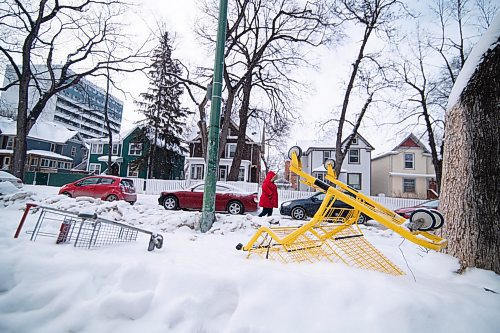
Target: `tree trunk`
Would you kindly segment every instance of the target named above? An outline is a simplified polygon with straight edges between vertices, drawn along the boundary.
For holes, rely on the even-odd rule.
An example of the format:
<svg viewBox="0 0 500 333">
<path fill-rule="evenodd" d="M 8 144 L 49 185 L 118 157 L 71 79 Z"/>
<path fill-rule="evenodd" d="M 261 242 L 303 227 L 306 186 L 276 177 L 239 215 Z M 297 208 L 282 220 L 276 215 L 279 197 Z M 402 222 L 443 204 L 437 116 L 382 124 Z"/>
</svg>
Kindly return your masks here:
<svg viewBox="0 0 500 333">
<path fill-rule="evenodd" d="M 248 111 L 249 107 L 251 90 L 252 86 L 252 75 L 250 74 L 245 81 L 243 88 L 243 98 L 242 103 L 239 114 L 239 131 L 235 155 L 232 162 L 230 171 L 228 177 L 228 181 L 237 181 L 239 173 L 241 162 L 245 149 L 246 132 L 248 121 Z"/>
<path fill-rule="evenodd" d="M 448 252 L 460 260 L 462 270 L 468 267 L 476 267 L 493 271 L 500 275 L 500 198 L 499 193 L 500 175 L 500 114 L 499 110 L 500 100 L 500 47 L 498 43 L 494 50 L 487 53 L 463 92 L 459 102 L 447 113 L 445 147 L 444 151 L 442 187 L 440 206 L 446 221 L 443 234 L 449 241 Z"/>
</svg>

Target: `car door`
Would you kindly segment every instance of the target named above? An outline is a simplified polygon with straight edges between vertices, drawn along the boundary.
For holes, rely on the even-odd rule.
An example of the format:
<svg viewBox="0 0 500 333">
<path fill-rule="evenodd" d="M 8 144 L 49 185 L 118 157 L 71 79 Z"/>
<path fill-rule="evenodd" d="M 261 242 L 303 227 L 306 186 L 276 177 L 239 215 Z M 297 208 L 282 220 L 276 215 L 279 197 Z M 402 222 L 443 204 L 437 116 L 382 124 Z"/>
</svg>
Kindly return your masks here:
<svg viewBox="0 0 500 333">
<path fill-rule="evenodd" d="M 192 191 L 187 193 L 183 200 L 183 205 L 182 203 L 181 207 L 191 209 L 201 210 L 202 208 L 203 202 L 204 184 L 200 184 L 190 189 Z"/>
<path fill-rule="evenodd" d="M 316 193 L 318 194 L 312 196 L 308 201 L 305 208 L 308 215 L 310 216 L 314 216 L 314 215 L 318 210 L 322 203 L 324 198 L 325 198 L 325 193 Z"/>
<path fill-rule="evenodd" d="M 97 183 L 99 179 L 99 177 L 88 177 L 76 183 L 75 184 L 75 190 L 73 196 L 75 197 L 84 196 L 88 196 L 92 197 L 94 196 L 94 192 L 95 186 Z"/>
<path fill-rule="evenodd" d="M 113 191 L 114 184 L 115 180 L 112 178 L 104 177 L 100 177 L 97 183 L 94 188 L 93 195 L 96 198 L 100 198 L 104 199 L 110 195 Z"/>
<path fill-rule="evenodd" d="M 218 211 L 225 211 L 227 207 L 228 202 L 232 199 L 233 199 L 233 196 L 230 189 L 222 185 L 217 184 L 216 187 L 216 191 L 215 210 Z"/>
</svg>

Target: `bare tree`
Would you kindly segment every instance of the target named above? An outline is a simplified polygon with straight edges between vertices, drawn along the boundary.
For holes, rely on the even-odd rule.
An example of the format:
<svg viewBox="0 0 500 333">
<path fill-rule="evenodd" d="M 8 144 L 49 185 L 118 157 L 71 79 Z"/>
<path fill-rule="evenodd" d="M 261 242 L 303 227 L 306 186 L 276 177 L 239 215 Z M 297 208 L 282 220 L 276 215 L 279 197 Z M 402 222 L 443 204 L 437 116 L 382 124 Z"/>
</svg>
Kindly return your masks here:
<svg viewBox="0 0 500 333">
<path fill-rule="evenodd" d="M 334 13 L 344 22 L 361 28 L 362 36 L 355 59 L 352 66 L 338 117 L 332 117 L 329 122 L 337 122 L 335 159 L 336 163 L 335 170 L 338 177 L 342 164 L 354 138 L 369 107 L 373 103 L 376 92 L 383 89 L 385 80 L 385 65 L 381 63 L 380 55 L 375 52 L 368 52 L 368 42 L 378 36 L 392 37 L 393 31 L 392 24 L 401 16 L 402 4 L 396 0 L 364 0 L 360 1 L 352 0 L 340 0 L 335 2 Z M 351 99 L 356 90 L 360 85 L 364 88 L 364 102 L 358 112 L 353 112 L 350 106 Z M 347 140 L 343 141 L 343 136 L 346 123 L 351 125 L 352 129 L 351 134 L 347 136 Z M 355 121 L 348 121 L 348 115 L 355 113 Z M 376 72 L 362 69 L 367 66 L 374 68 Z M 376 78 L 378 74 L 381 81 Z M 363 82 L 363 72 L 365 81 Z"/>
<path fill-rule="evenodd" d="M 54 95 L 76 84 L 86 76 L 95 75 L 104 70 L 117 71 L 135 70 L 136 61 L 144 57 L 142 47 L 132 50 L 126 47 L 126 37 L 121 32 L 121 21 L 125 6 L 120 0 L 101 0 L 57 1 L 41 0 L 37 2 L 17 0 L 8 0 L 0 6 L 0 52 L 13 70 L 15 78 L 0 89 L 6 90 L 15 85 L 18 89 L 17 122 L 17 134 L 12 167 L 13 173 L 20 178 L 24 177 L 24 168 L 26 157 L 26 139 L 27 135 L 49 101 Z M 105 44 L 110 41 L 122 47 L 108 58 Z M 29 89 L 35 89 L 38 95 L 33 99 L 29 98 Z"/>
<path fill-rule="evenodd" d="M 305 46 L 319 46 L 327 40 L 328 23 L 325 16 L 326 12 L 324 6 L 319 2 L 309 2 L 302 6 L 292 1 L 239 0 L 230 10 L 226 46 L 224 77 L 227 91 L 226 106 L 221 134 L 220 147 L 222 152 L 225 146 L 228 125 L 231 118 L 238 120 L 240 134 L 237 141 L 237 146 L 228 179 L 233 180 L 237 179 L 243 154 L 247 127 L 252 117 L 274 121 L 282 121 L 293 114 L 290 101 L 291 85 L 298 83 L 289 72 L 300 65 L 308 65 Z M 213 41 L 213 36 L 200 32 L 201 37 L 208 41 Z M 207 6 L 206 11 L 212 19 L 216 17 L 210 10 L 211 6 Z M 239 108 L 238 113 L 233 113 L 234 105 Z M 255 110 L 266 110 L 269 114 L 260 113 Z M 258 104 L 251 100 L 259 100 Z M 204 28 L 198 31 L 208 31 Z M 213 25 L 213 21 L 208 22 Z"/>
</svg>

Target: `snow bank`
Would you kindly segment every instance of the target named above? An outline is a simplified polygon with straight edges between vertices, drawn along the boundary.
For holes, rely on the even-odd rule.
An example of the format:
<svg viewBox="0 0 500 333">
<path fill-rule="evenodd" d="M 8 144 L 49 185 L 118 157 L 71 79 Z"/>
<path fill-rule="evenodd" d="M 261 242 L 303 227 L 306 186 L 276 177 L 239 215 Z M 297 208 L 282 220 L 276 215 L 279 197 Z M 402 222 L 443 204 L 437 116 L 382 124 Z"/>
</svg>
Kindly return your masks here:
<svg viewBox="0 0 500 333">
<path fill-rule="evenodd" d="M 246 243 L 260 225 L 267 225 L 270 220 L 280 220 L 281 225 L 292 225 L 296 222 L 276 215 L 269 218 L 260 218 L 251 214 L 239 216 L 217 214 L 217 221 L 209 233 L 203 234 L 193 229 L 201 213 L 180 211 L 167 211 L 155 203 L 156 197 L 142 195 L 134 206 L 121 202 L 104 202 L 90 198 L 73 199 L 55 195 L 54 189 L 37 185 L 31 198 L 42 204 L 64 209 L 94 211 L 104 216 L 154 230 L 162 231 L 165 239 L 163 249 L 146 252 L 147 239 L 140 239 L 136 242 L 87 250 L 56 244 L 49 237 L 32 242 L 24 232 L 19 239 L 11 238 L 22 213 L 21 207 L 24 200 L 0 209 L 0 332 L 90 332 L 159 332 L 406 332 L 497 332 L 500 325 L 500 278 L 492 272 L 474 269 L 462 275 L 453 273 L 459 266 L 457 260 L 445 254 L 425 251 L 373 222 L 363 228 L 366 238 L 408 274 L 399 277 L 328 263 L 286 265 L 272 261 L 245 258 L 246 253 L 234 249 L 237 243 Z M 29 215 L 25 230 L 31 230 L 36 215 Z"/>
<path fill-rule="evenodd" d="M 447 110 L 451 109 L 458 101 L 462 93 L 476 69 L 482 61 L 484 55 L 488 50 L 496 47 L 500 41 L 500 14 L 497 14 L 490 26 L 472 50 L 467 59 L 464 66 L 461 70 L 453 87 L 448 100 Z"/>
</svg>

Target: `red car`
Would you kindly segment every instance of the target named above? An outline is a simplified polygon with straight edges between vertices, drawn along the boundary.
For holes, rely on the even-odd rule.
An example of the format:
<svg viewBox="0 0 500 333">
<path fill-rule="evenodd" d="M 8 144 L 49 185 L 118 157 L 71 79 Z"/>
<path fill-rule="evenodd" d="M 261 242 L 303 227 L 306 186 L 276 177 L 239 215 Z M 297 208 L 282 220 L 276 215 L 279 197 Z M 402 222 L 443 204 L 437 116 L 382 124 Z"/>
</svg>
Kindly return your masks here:
<svg viewBox="0 0 500 333">
<path fill-rule="evenodd" d="M 228 184 L 216 184 L 216 191 L 215 210 L 218 211 L 228 212 L 231 214 L 241 214 L 258 210 L 258 202 L 257 193 L 246 193 Z M 167 192 L 162 192 L 158 200 L 158 203 L 168 210 L 182 209 L 201 210 L 203 205 L 204 183 L 199 183 L 186 190 Z"/>
<path fill-rule="evenodd" d="M 100 176 L 90 176 L 65 185 L 59 190 L 59 194 L 66 195 L 70 197 L 76 197 L 85 196 L 97 198 L 108 201 L 123 200 L 133 204 L 136 202 L 137 198 L 134 185 L 133 180 L 114 176 L 98 175 Z"/>
<path fill-rule="evenodd" d="M 407 219 L 409 219 L 412 212 L 418 209 L 424 208 L 425 209 L 435 209 L 437 210 L 439 204 L 439 200 L 430 200 L 415 206 L 400 208 L 393 211 Z"/>
</svg>

